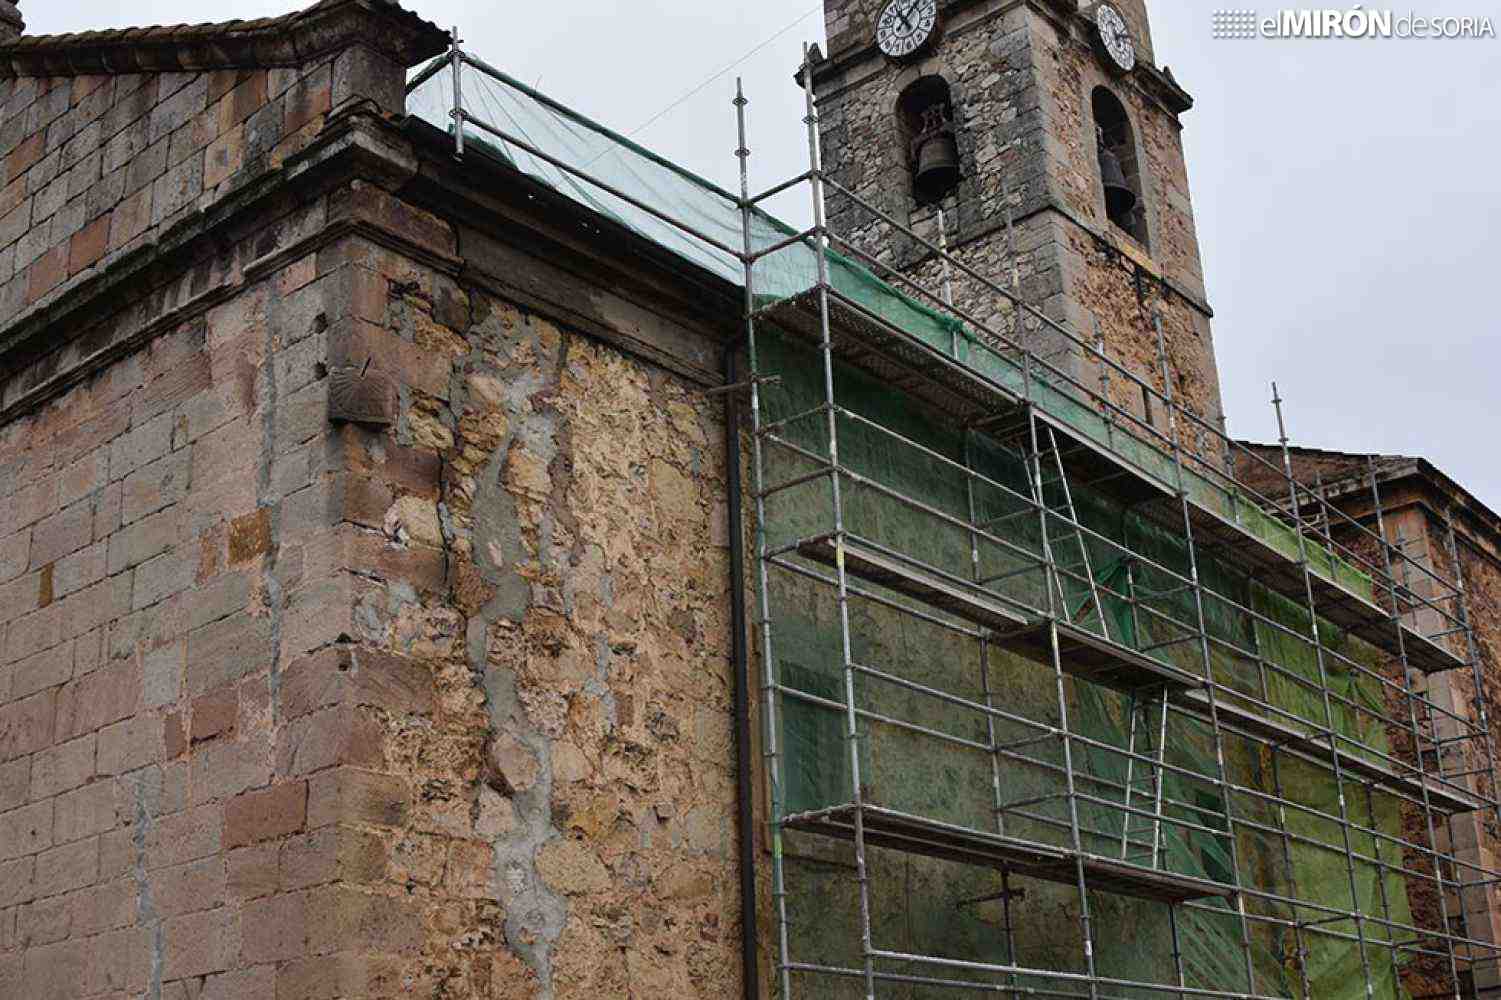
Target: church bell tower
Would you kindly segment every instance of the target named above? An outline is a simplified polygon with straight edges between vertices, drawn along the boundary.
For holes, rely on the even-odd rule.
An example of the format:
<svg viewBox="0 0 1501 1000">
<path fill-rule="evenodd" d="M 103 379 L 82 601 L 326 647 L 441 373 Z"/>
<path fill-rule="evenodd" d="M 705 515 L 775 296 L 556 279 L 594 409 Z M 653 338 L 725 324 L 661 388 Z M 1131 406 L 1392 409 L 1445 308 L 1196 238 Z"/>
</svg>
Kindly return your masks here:
<svg viewBox="0 0 1501 1000">
<path fill-rule="evenodd" d="M 1220 419 L 1220 396 L 1210 323 L 1181 140 L 1181 117 L 1193 101 L 1155 57 L 1144 0 L 825 0 L 829 52 L 812 67 L 825 169 L 836 182 L 933 245 L 945 244 L 958 260 L 1087 341 L 1083 348 L 961 271 L 950 274 L 955 305 L 1095 389 L 1100 375 L 1093 346 L 1097 339 L 1108 356 L 1161 387 L 1156 323 L 1162 323 L 1174 395 L 1211 423 Z M 829 192 L 829 225 L 877 260 L 865 262 L 888 279 L 897 270 L 938 289 L 944 281 L 932 252 L 848 197 Z M 1149 402 L 1118 378 L 1111 389 L 1116 404 L 1150 420 L 1162 420 Z"/>
</svg>

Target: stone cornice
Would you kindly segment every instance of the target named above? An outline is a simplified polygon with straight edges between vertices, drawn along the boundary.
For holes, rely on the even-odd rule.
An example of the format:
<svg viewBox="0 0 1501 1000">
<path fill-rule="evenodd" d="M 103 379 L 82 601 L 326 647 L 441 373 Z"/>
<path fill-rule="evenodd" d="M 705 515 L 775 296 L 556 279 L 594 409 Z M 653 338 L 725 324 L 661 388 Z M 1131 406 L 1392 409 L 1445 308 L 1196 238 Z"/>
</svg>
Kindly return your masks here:
<svg viewBox="0 0 1501 1000">
<path fill-rule="evenodd" d="M 407 67 L 442 52 L 448 44 L 448 34 L 390 0 L 323 0 L 310 8 L 279 17 L 211 24 L 145 27 L 58 35 L 23 36 L 0 46 L 0 77 L 37 77 L 91 74 L 194 71 L 300 66 L 345 48 L 362 47 L 375 49 Z"/>
</svg>

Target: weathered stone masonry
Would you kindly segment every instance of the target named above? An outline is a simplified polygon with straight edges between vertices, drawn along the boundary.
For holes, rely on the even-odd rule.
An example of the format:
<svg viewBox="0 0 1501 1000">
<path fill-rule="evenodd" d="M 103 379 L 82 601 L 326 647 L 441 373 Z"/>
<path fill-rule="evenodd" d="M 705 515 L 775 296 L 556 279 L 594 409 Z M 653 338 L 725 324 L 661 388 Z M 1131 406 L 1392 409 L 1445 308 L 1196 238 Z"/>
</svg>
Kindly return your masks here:
<svg viewBox="0 0 1501 1000">
<path fill-rule="evenodd" d="M 545 267 L 412 202 L 459 167 L 401 135 L 403 67 L 442 48 L 444 35 L 378 0 L 330 0 L 301 15 L 163 39 L 25 39 L 6 48 L 5 186 L 0 494 L 0 994 L 44 998 L 725 995 L 739 978 L 722 404 L 696 388 L 716 378 L 720 330 L 627 294 L 542 295 Z M 256 66 L 255 60 L 312 52 L 296 65 Z"/>
</svg>

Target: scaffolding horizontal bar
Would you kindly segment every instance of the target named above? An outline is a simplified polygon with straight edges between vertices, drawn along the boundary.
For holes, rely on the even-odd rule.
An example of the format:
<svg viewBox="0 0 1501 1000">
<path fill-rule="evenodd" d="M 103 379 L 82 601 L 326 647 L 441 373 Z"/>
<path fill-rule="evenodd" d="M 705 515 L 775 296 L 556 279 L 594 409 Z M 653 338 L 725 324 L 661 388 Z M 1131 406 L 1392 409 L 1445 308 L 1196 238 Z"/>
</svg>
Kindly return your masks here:
<svg viewBox="0 0 1501 1000">
<path fill-rule="evenodd" d="M 1473 812 L 1487 807 L 1484 800 L 1449 783 L 1432 778 L 1421 780 L 1415 776 L 1405 775 L 1385 764 L 1357 754 L 1341 746 L 1332 753 L 1329 736 L 1276 720 L 1217 696 L 1213 705 L 1222 724 L 1314 759 L 1329 767 L 1336 758 L 1341 771 L 1357 776 L 1365 782 L 1408 797 L 1420 803 L 1426 801 L 1435 811 L 1451 815 Z M 1210 716 L 1209 696 L 1204 690 L 1184 690 L 1173 694 L 1174 703 L 1208 720 Z"/>
<path fill-rule="evenodd" d="M 1076 884 L 1078 863 L 1082 862 L 1086 884 L 1095 889 L 1136 898 L 1172 903 L 1196 899 L 1231 896 L 1233 888 L 1212 881 L 1143 867 L 1090 854 L 1077 855 L 1066 849 L 996 834 L 989 834 L 872 805 L 847 804 L 788 816 L 781 823 L 787 828 L 843 840 L 854 840 L 857 813 L 862 822 L 864 842 L 870 845 L 987 868 L 1066 885 Z"/>
<path fill-rule="evenodd" d="M 822 341 L 822 303 L 827 301 L 831 350 L 835 357 L 930 405 L 942 419 L 960 426 L 984 429 L 1002 441 L 1025 431 L 1028 411 L 1065 441 L 1059 443 L 1060 459 L 1070 477 L 1139 508 L 1173 531 L 1182 529 L 1182 509 L 1176 485 L 1079 430 L 1067 421 L 1027 402 L 1017 390 L 1001 385 L 846 298 L 835 288 L 816 287 L 758 310 L 754 316 L 814 345 Z M 1410 667 L 1429 673 L 1464 667 L 1467 661 L 1393 618 L 1384 608 L 1314 571 L 1308 574 L 1319 615 L 1337 627 L 1394 656 L 1405 654 Z M 1263 585 L 1301 604 L 1306 600 L 1305 577 L 1299 558 L 1281 550 L 1235 522 L 1191 499 L 1187 505 L 1197 545 L 1225 552 Z"/>
</svg>

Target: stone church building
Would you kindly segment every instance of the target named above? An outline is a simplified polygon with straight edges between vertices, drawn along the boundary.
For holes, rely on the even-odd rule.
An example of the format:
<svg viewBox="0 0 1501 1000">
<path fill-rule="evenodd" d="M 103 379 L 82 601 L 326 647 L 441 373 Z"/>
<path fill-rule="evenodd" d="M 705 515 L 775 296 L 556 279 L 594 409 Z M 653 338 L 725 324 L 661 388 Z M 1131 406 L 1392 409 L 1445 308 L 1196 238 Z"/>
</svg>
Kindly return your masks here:
<svg viewBox="0 0 1501 1000">
<path fill-rule="evenodd" d="M 0 0 L 0 868 L 0 996 L 19 1000 L 726 997 L 1501 997 L 1497 794 L 1489 728 L 1501 680 L 1501 518 L 1425 460 L 1225 441 L 1214 345 L 1180 135 L 1192 99 L 1154 53 L 1144 0 L 825 0 L 828 44 L 798 76 L 812 91 L 839 273 L 859 282 L 873 327 L 812 309 L 812 341 L 753 340 L 764 303 L 733 272 L 754 253 L 708 265 L 613 210 L 579 196 L 542 168 L 569 159 L 570 131 L 517 143 L 469 118 L 417 115 L 408 79 L 419 68 L 448 101 L 451 35 L 390 0 L 325 0 L 283 18 L 30 36 L 16 3 Z M 936 464 L 911 487 L 963 463 L 971 501 L 905 498 L 906 509 L 977 538 L 1036 547 L 1040 592 L 1015 594 L 849 554 L 863 500 L 828 532 L 777 546 L 772 522 L 872 483 L 807 443 L 765 459 L 795 437 L 792 400 L 823 398 L 830 439 L 881 412 Z M 1023 376 L 986 375 L 985 399 L 1020 399 L 948 438 L 942 404 L 972 372 L 923 397 L 941 362 L 883 381 L 852 336 L 891 336 L 896 311 L 931 326 L 973 339 Z M 1047 482 L 1037 445 L 1012 481 L 1002 417 L 1037 426 L 1039 378 L 1108 428 L 1177 458 L 1175 489 L 1109 486 L 1110 448 L 1053 446 L 1058 477 Z M 1246 546 L 1172 541 L 1210 521 L 1183 478 L 1185 461 L 1249 512 L 1284 546 L 1247 574 L 1216 573 Z M 1147 642 L 1154 598 L 1133 590 L 1157 559 L 1198 602 L 1196 639 Z M 1151 553 L 1090 566 L 1113 542 L 1075 506 L 1127 521 L 1174 504 Z M 978 484 L 1040 496 L 1041 524 L 1011 534 L 975 513 Z M 1210 635 L 1219 587 L 1256 609 L 1236 638 Z M 558 117 L 569 112 L 473 64 L 471 78 Z M 883 740 L 891 727 L 954 744 L 953 757 Z M 1263 678 L 1282 660 L 1306 667 L 1296 697 Z M 892 650 L 915 663 L 902 681 L 860 661 Z M 1354 598 L 1328 582 L 1363 557 L 1371 568 Z M 939 668 L 975 662 L 985 688 L 949 686 Z M 738 227 L 751 203 L 696 181 Z M 1260 689 L 1214 678 L 1232 660 L 1263 677 Z M 1065 516 L 1083 564 L 1052 554 Z M 879 463 L 884 450 L 850 437 L 849 463 Z M 998 441 L 993 467 L 968 457 L 979 434 Z M 831 400 L 852 385 L 870 405 L 854 414 Z M 675 172 L 619 139 L 620 155 Z"/>
</svg>

